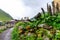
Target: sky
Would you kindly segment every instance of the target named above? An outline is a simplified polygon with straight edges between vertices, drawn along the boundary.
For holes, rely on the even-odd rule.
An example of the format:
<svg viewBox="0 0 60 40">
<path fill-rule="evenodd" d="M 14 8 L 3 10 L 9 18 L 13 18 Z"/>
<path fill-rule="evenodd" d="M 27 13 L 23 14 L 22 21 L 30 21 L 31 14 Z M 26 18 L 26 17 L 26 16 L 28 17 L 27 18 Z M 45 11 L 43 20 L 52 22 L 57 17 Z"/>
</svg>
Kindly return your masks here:
<svg viewBox="0 0 60 40">
<path fill-rule="evenodd" d="M 31 18 L 35 16 L 38 12 L 41 12 L 41 8 L 45 8 L 43 9 L 46 10 L 47 3 L 51 4 L 52 0 L 0 0 L 0 9 L 4 10 L 6 12 L 11 15 L 14 19 L 21 19 L 23 17 L 27 17 Z"/>
</svg>

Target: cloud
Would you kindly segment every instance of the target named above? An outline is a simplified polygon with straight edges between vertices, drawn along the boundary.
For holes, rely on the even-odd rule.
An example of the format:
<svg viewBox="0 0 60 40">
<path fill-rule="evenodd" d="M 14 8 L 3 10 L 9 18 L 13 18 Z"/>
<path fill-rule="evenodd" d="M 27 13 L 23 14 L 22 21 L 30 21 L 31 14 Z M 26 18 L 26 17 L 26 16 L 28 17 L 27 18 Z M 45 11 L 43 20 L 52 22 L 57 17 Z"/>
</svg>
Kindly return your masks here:
<svg viewBox="0 0 60 40">
<path fill-rule="evenodd" d="M 50 1 L 48 0 L 42 0 L 44 1 L 40 0 L 0 0 L 0 9 L 1 9 L 8 13 L 15 19 L 19 19 L 19 18 L 27 16 L 31 18 L 35 15 L 40 11 L 41 11 L 40 8 L 46 6 L 47 1 L 48 2 L 51 2 L 51 0 Z"/>
<path fill-rule="evenodd" d="M 22 18 L 20 17 L 28 16 L 28 14 L 30 14 L 32 10 L 30 7 L 24 5 L 24 3 L 20 0 L 21 1 L 13 0 L 0 0 L 0 8 L 2 9 L 11 15 L 13 18 L 17 19 L 18 17 Z"/>
<path fill-rule="evenodd" d="M 24 2 L 26 6 L 28 6 L 32 8 L 39 9 L 40 9 L 42 6 L 45 10 L 48 2 L 50 5 L 53 0 L 42 0 L 44 1 L 40 0 L 23 0 L 23 2 Z"/>
<path fill-rule="evenodd" d="M 24 0 L 22 1 L 26 4 L 25 5 L 32 7 L 36 7 L 46 5 L 47 3 L 51 3 L 53 1 L 51 0 L 42 0 L 44 1 L 40 0 Z"/>
</svg>

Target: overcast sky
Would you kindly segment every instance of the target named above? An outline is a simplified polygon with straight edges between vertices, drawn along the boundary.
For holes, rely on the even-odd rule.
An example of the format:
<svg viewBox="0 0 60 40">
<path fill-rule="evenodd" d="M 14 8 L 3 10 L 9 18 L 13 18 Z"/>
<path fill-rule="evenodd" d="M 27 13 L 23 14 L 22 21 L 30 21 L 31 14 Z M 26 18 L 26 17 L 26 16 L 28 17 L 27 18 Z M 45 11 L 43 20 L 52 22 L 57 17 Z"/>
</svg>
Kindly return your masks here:
<svg viewBox="0 0 60 40">
<path fill-rule="evenodd" d="M 8 13 L 15 19 L 19 19 L 26 16 L 26 17 L 30 17 L 31 18 L 37 14 L 39 12 L 41 12 L 41 9 L 39 8 L 43 7 L 46 11 L 46 4 L 49 3 L 49 4 L 53 1 L 51 0 L 0 0 L 0 9 L 1 9 Z"/>
</svg>

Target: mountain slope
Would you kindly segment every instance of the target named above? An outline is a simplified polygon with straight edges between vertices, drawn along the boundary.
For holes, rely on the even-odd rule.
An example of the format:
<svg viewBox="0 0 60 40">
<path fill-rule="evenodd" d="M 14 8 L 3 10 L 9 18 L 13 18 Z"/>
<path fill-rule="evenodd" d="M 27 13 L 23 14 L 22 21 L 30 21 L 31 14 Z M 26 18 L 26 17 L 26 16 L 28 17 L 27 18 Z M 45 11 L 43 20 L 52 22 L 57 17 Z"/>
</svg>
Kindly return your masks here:
<svg viewBox="0 0 60 40">
<path fill-rule="evenodd" d="M 0 8 L 0 21 L 8 21 L 14 18 L 11 17 L 11 16 L 2 10 Z"/>
</svg>

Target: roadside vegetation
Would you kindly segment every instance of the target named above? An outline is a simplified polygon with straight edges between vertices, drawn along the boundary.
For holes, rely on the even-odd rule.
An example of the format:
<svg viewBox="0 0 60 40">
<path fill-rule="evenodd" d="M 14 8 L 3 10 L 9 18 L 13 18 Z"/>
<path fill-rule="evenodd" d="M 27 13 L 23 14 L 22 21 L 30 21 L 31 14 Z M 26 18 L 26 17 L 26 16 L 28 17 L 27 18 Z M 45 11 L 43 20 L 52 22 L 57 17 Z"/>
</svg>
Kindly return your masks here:
<svg viewBox="0 0 60 40">
<path fill-rule="evenodd" d="M 0 33 L 1 33 L 7 29 L 5 26 L 0 26 Z"/>
<path fill-rule="evenodd" d="M 5 29 L 6 31 L 7 27 L 6 28 L 5 23 L 13 19 L 11 16 L 2 10 L 0 8 L 0 33 L 2 33 Z"/>
<path fill-rule="evenodd" d="M 59 9 L 59 4 L 58 3 L 56 3 L 56 6 L 54 5 L 54 2 L 52 2 L 52 7 L 53 7 L 53 10 L 52 9 L 51 6 L 49 4 L 47 4 L 47 12 L 45 12 L 43 8 L 40 9 L 42 10 L 42 13 L 39 12 L 35 17 L 33 17 L 32 19 L 30 19 L 30 21 L 27 22 L 23 22 L 23 21 L 19 22 L 15 26 L 12 33 L 12 40 L 60 40 L 60 9 Z M 52 12 L 53 11 L 53 12 Z"/>
</svg>

